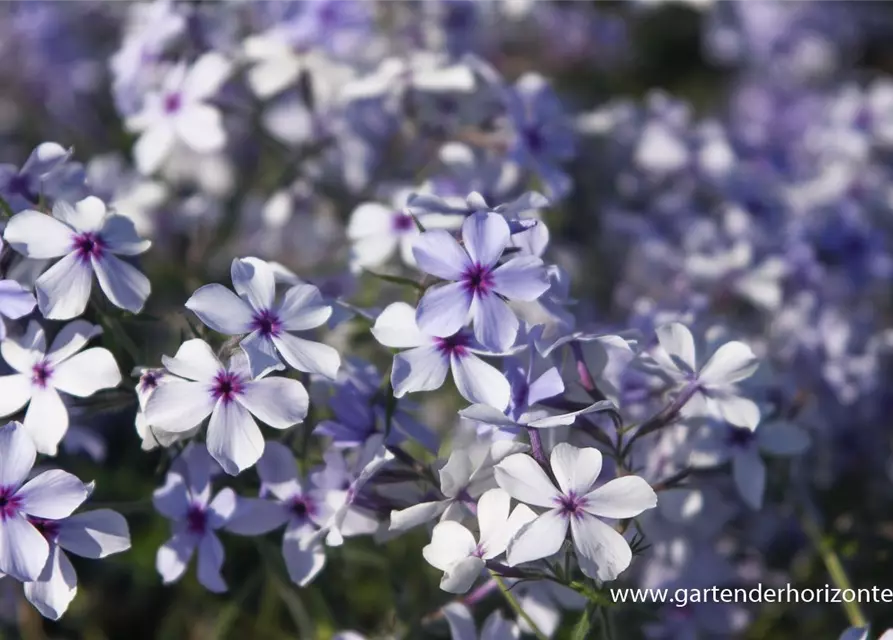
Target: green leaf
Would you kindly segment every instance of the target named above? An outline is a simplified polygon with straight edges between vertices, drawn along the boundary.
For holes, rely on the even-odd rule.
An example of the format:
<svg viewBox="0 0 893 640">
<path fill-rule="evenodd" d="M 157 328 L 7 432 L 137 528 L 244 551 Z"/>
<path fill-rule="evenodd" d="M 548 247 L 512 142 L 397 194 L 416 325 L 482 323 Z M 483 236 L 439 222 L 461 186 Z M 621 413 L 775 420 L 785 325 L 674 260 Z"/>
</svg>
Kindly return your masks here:
<svg viewBox="0 0 893 640">
<path fill-rule="evenodd" d="M 10 218 L 14 215 L 12 210 L 10 206 L 6 201 L 6 200 L 0 197 L 0 211 L 6 217 Z"/>
<path fill-rule="evenodd" d="M 597 607 L 593 602 L 589 602 L 579 620 L 572 631 L 571 640 L 589 640 L 594 637 L 595 624 Z"/>
<path fill-rule="evenodd" d="M 573 581 L 567 585 L 575 591 L 588 599 L 592 603 L 596 605 L 609 607 L 615 605 L 607 594 L 596 589 L 580 581 Z"/>
<path fill-rule="evenodd" d="M 385 274 L 381 274 L 367 270 L 365 272 L 374 277 L 383 281 L 398 285 L 411 287 L 419 291 L 423 291 L 423 286 L 419 283 L 409 278 Z"/>
</svg>

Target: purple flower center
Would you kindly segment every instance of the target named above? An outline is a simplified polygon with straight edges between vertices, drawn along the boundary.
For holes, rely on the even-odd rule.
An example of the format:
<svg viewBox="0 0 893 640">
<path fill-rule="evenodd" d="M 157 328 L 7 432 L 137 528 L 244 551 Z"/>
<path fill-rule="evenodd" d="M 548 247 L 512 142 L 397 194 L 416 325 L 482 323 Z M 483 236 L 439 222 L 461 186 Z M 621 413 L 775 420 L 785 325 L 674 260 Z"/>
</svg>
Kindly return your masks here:
<svg viewBox="0 0 893 640">
<path fill-rule="evenodd" d="M 166 95 L 163 102 L 163 108 L 166 114 L 173 114 L 180 110 L 182 103 L 182 96 L 178 93 L 172 93 Z"/>
<path fill-rule="evenodd" d="M 470 293 L 482 296 L 489 294 L 494 282 L 493 273 L 491 267 L 475 263 L 467 269 L 462 275 L 462 281 L 466 290 Z"/>
<path fill-rule="evenodd" d="M 393 229 L 398 232 L 407 232 L 414 228 L 415 223 L 412 217 L 401 212 L 396 212 L 392 218 Z"/>
<path fill-rule="evenodd" d="M 75 236 L 73 242 L 73 248 L 80 260 L 84 262 L 88 262 L 93 258 L 100 258 L 105 250 L 105 243 L 99 235 L 91 232 L 85 232 Z"/>
<path fill-rule="evenodd" d="M 157 388 L 160 380 L 160 373 L 156 371 L 147 371 L 142 374 L 140 381 L 141 390 L 145 392 Z"/>
<path fill-rule="evenodd" d="M 726 442 L 729 447 L 736 448 L 746 448 L 752 443 L 755 437 L 755 433 L 749 429 L 737 427 L 729 427 L 726 437 Z"/>
<path fill-rule="evenodd" d="M 566 494 L 556 497 L 555 501 L 560 511 L 561 516 L 567 519 L 572 517 L 579 520 L 583 517 L 585 513 L 584 508 L 588 502 L 585 496 L 578 496 L 575 491 L 571 491 Z"/>
<path fill-rule="evenodd" d="M 524 129 L 522 134 L 528 148 L 535 154 L 543 150 L 545 144 L 545 140 L 539 127 L 531 126 Z"/>
<path fill-rule="evenodd" d="M 471 555 L 479 558 L 483 558 L 485 554 L 485 550 L 482 544 L 478 543 L 475 548 Z"/>
<path fill-rule="evenodd" d="M 28 520 L 43 536 L 47 541 L 54 542 L 58 536 L 60 527 L 58 522 L 29 516 Z"/>
<path fill-rule="evenodd" d="M 281 332 L 282 326 L 281 320 L 276 313 L 270 310 L 264 310 L 254 315 L 251 326 L 252 330 L 257 332 L 264 337 L 278 336 Z"/>
<path fill-rule="evenodd" d="M 440 353 L 446 356 L 456 355 L 458 357 L 465 356 L 469 352 L 467 348 L 470 342 L 470 338 L 467 333 L 460 331 L 452 336 L 443 338 L 435 338 L 435 343 L 436 347 Z"/>
<path fill-rule="evenodd" d="M 206 509 L 202 506 L 198 504 L 193 504 L 187 509 L 186 520 L 187 530 L 191 533 L 199 535 L 203 535 L 207 530 L 208 519 Z"/>
<path fill-rule="evenodd" d="M 244 384 L 241 378 L 238 374 L 227 371 L 220 371 L 215 378 L 212 387 L 212 394 L 215 400 L 221 400 L 226 404 L 232 402 L 236 397 L 244 392 Z"/>
<path fill-rule="evenodd" d="M 43 361 L 32 366 L 32 384 L 33 384 L 41 388 L 45 388 L 49 379 L 52 375 L 52 369 L 47 361 Z"/>
<path fill-rule="evenodd" d="M 15 516 L 18 512 L 21 505 L 21 498 L 16 493 L 16 488 L 12 487 L 2 487 L 0 490 L 0 520 L 6 520 Z"/>
<path fill-rule="evenodd" d="M 295 518 L 304 519 L 314 516 L 317 512 L 317 506 L 311 499 L 306 496 L 296 496 L 290 500 L 289 509 Z"/>
<path fill-rule="evenodd" d="M 37 202 L 39 198 L 32 188 L 31 177 L 26 174 L 16 174 L 8 181 L 7 189 L 9 193 L 18 195 L 33 203 Z"/>
</svg>

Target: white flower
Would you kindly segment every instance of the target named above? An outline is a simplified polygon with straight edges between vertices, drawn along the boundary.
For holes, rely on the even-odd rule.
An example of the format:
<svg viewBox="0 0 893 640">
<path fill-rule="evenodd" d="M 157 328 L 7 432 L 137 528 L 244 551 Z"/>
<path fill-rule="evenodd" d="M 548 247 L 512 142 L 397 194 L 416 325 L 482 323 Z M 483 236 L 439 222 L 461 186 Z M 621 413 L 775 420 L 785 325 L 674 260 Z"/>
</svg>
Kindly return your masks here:
<svg viewBox="0 0 893 640">
<path fill-rule="evenodd" d="M 94 272 L 102 290 L 114 305 L 134 313 L 140 313 L 151 290 L 150 282 L 140 271 L 116 256 L 136 256 L 148 250 L 151 245 L 149 241 L 140 239 L 131 220 L 108 212 L 104 203 L 92 195 L 72 205 L 62 201 L 55 202 L 52 216 L 31 210 L 21 212 L 10 220 L 3 235 L 11 247 L 28 258 L 43 260 L 62 258 L 35 282 L 39 309 L 45 318 L 55 320 L 71 319 L 83 313 L 89 300 Z"/>
<path fill-rule="evenodd" d="M 509 542 L 507 557 L 510 566 L 552 556 L 561 549 L 570 526 L 572 540 L 581 569 L 586 576 L 603 581 L 613 580 L 628 567 L 632 558 L 631 548 L 623 536 L 595 516 L 621 519 L 634 517 L 657 505 L 657 495 L 644 479 L 636 476 L 626 476 L 612 480 L 597 489 L 593 489 L 602 467 L 602 454 L 595 448 L 578 448 L 562 442 L 554 447 L 550 457 L 551 469 L 558 483 L 557 488 L 536 461 L 525 453 L 510 456 L 497 465 L 495 471 L 496 481 L 514 498 L 525 503 L 549 509 L 522 528 Z"/>
<path fill-rule="evenodd" d="M 264 439 L 253 415 L 275 429 L 285 429 L 303 421 L 307 413 L 309 401 L 306 389 L 299 381 L 279 377 L 262 379 L 251 376 L 245 357 L 234 356 L 229 367 L 223 365 L 206 342 L 196 339 L 183 343 L 174 358 L 162 357 L 165 367 L 175 378 L 158 387 L 146 403 L 145 417 L 148 424 L 170 433 L 180 433 L 193 429 L 210 416 L 207 437 L 208 451 L 228 474 L 236 475 L 257 462 L 264 450 Z"/>
<path fill-rule="evenodd" d="M 504 552 L 510 538 L 520 527 L 536 518 L 536 514 L 525 505 L 519 505 L 510 513 L 511 496 L 499 488 L 486 491 L 477 502 L 477 518 L 479 530 L 479 541 L 475 540 L 474 535 L 461 523 L 454 521 L 442 521 L 434 527 L 430 544 L 423 548 L 423 556 L 428 563 L 445 572 L 439 586 L 445 591 L 458 594 L 467 592 L 484 569 L 486 560 L 494 559 Z"/>
<path fill-rule="evenodd" d="M 197 153 L 209 153 L 221 150 L 227 141 L 220 111 L 209 103 L 208 99 L 214 96 L 231 74 L 232 64 L 217 52 L 210 52 L 203 55 L 189 68 L 182 63 L 172 68 L 163 80 L 161 90 L 146 97 L 142 111 L 128 119 L 126 123 L 128 130 L 142 133 L 134 147 L 134 156 L 138 169 L 144 174 L 153 174 L 169 156 L 176 143 L 180 141 Z"/>
<path fill-rule="evenodd" d="M 662 372 L 668 376 L 677 391 L 691 394 L 682 409 L 682 414 L 689 417 L 706 416 L 726 421 L 737 426 L 755 429 L 760 419 L 759 407 L 752 400 L 742 397 L 737 383 L 750 377 L 756 370 L 759 364 L 750 347 L 739 341 L 728 342 L 719 347 L 701 367 L 697 366 L 695 340 L 688 328 L 678 322 L 659 326 L 656 331 L 659 343 L 650 354 Z"/>
<path fill-rule="evenodd" d="M 0 377 L 0 416 L 8 416 L 28 405 L 24 420 L 24 428 L 34 441 L 38 452 L 48 455 L 56 455 L 57 449 L 69 426 L 69 413 L 58 391 L 77 397 L 88 397 L 100 390 L 115 387 L 121 382 L 121 375 L 112 354 L 104 348 L 93 348 L 80 352 L 88 341 L 101 333 L 101 329 L 82 320 L 77 320 L 66 325 L 57 333 L 47 352 L 45 332 L 36 321 L 31 322 L 25 335 L 17 339 L 8 339 L 0 343 L 0 352 L 6 362 L 16 373 Z"/>
</svg>

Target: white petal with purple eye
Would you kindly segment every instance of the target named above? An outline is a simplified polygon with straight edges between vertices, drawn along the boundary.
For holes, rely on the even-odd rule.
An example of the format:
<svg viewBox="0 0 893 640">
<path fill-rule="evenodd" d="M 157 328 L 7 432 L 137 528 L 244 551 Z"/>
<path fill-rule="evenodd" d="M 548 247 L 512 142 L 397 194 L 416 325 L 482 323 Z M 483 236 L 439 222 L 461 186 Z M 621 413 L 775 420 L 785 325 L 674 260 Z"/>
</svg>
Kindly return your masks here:
<svg viewBox="0 0 893 640">
<path fill-rule="evenodd" d="M 463 274 L 472 264 L 466 251 L 462 248 L 451 234 L 444 230 L 432 230 L 421 234 L 415 241 L 413 252 L 418 268 L 422 271 L 446 280 L 458 280 L 462 278 Z"/>
<path fill-rule="evenodd" d="M 774 422 L 762 425 L 755 431 L 758 447 L 770 454 L 782 456 L 791 456 L 798 455 L 806 451 L 810 445 L 810 438 L 807 432 L 794 424 L 783 422 Z"/>
<path fill-rule="evenodd" d="M 559 486 L 564 494 L 569 494 L 573 492 L 579 495 L 590 491 L 601 471 L 602 465 L 602 455 L 599 450 L 592 448 L 579 448 L 566 443 L 559 443 L 553 449 L 550 456 L 550 466 Z"/>
<path fill-rule="evenodd" d="M 89 494 L 86 485 L 75 476 L 67 472 L 59 470 L 50 470 L 42 473 L 24 484 L 17 493 L 22 502 L 21 508 L 23 512 L 36 517 L 55 520 L 68 517 L 79 506 L 85 501 Z"/>
<path fill-rule="evenodd" d="M 299 586 L 306 586 L 315 578 L 325 565 L 325 549 L 319 532 L 314 531 L 311 526 L 290 523 L 283 537 L 282 552 L 290 579 Z"/>
<path fill-rule="evenodd" d="M 297 337 L 286 332 L 271 338 L 285 361 L 294 368 L 307 373 L 316 373 L 334 380 L 341 365 L 340 354 L 331 346 Z"/>
<path fill-rule="evenodd" d="M 659 345 L 654 351 L 653 356 L 660 366 L 668 373 L 677 372 L 689 373 L 695 371 L 696 364 L 695 359 L 695 346 L 694 339 L 689 329 L 680 323 L 672 323 L 660 326 L 656 329 Z"/>
<path fill-rule="evenodd" d="M 219 401 L 213 411 L 207 433 L 207 447 L 210 454 L 229 475 L 236 475 L 255 464 L 262 454 L 264 447 L 264 440 L 258 426 L 246 408 L 237 402 L 229 402 Z"/>
<path fill-rule="evenodd" d="M 435 501 L 433 502 L 424 502 L 410 506 L 404 509 L 391 511 L 389 529 L 392 531 L 406 531 L 425 523 L 433 520 L 442 514 L 447 506 L 447 501 Z"/>
<path fill-rule="evenodd" d="M 614 580 L 628 567 L 632 559 L 632 553 L 629 545 L 625 538 L 610 526 L 592 516 L 585 515 L 580 518 L 570 517 L 571 533 L 578 561 L 582 572 L 590 578 L 605 581 Z"/>
<path fill-rule="evenodd" d="M 509 225 L 501 215 L 481 212 L 471 215 L 464 222 L 462 228 L 462 236 L 465 248 L 474 263 L 486 267 L 494 265 L 502 254 L 510 239 Z"/>
<path fill-rule="evenodd" d="M 57 620 L 64 614 L 77 592 L 77 578 L 74 568 L 64 552 L 57 545 L 53 545 L 47 562 L 38 580 L 24 584 L 24 593 L 28 601 L 45 617 L 52 620 Z"/>
<path fill-rule="evenodd" d="M 93 338 L 102 334 L 102 328 L 82 320 L 75 320 L 62 327 L 54 338 L 47 353 L 47 359 L 51 364 L 56 365 L 69 358 L 80 350 Z"/>
<path fill-rule="evenodd" d="M 376 340 L 384 346 L 392 348 L 410 348 L 419 347 L 430 342 L 430 338 L 420 331 L 416 323 L 416 309 L 404 302 L 396 302 L 387 306 L 377 317 L 371 331 Z"/>
<path fill-rule="evenodd" d="M 749 449 L 736 453 L 732 458 L 732 469 L 734 482 L 739 493 L 746 504 L 754 510 L 759 510 L 762 506 L 766 483 L 766 468 L 757 450 Z"/>
<path fill-rule="evenodd" d="M 91 257 L 91 262 L 101 288 L 112 303 L 116 306 L 136 314 L 142 311 L 146 300 L 151 292 L 151 284 L 148 278 L 135 267 L 114 256 L 109 252 L 99 258 Z"/>
<path fill-rule="evenodd" d="M 515 499 L 525 503 L 548 508 L 554 507 L 559 493 L 545 472 L 531 456 L 524 454 L 514 454 L 507 457 L 494 467 L 496 482 Z"/>
<path fill-rule="evenodd" d="M 61 391 L 79 397 L 88 397 L 102 389 L 115 388 L 121 381 L 121 375 L 113 355 L 106 349 L 98 347 L 81 352 L 62 362 L 54 368 L 50 380 L 51 384 Z"/>
<path fill-rule="evenodd" d="M 209 153 L 221 150 L 226 145 L 226 132 L 223 126 L 222 116 L 218 110 L 210 106 L 202 104 L 186 105 L 177 115 L 174 122 L 175 131 L 181 140 L 193 150 L 199 153 Z"/>
<path fill-rule="evenodd" d="M 235 259 L 231 266 L 231 277 L 234 288 L 240 297 L 251 305 L 255 311 L 268 310 L 273 307 L 275 295 L 275 275 L 269 264 L 256 258 Z"/>
<path fill-rule="evenodd" d="M 332 314 L 332 307 L 325 303 L 318 288 L 308 284 L 298 284 L 287 290 L 278 311 L 283 328 L 287 331 L 297 331 L 308 330 L 322 325 L 329 320 Z"/>
<path fill-rule="evenodd" d="M 520 256 L 512 259 L 495 269 L 492 273 L 493 283 L 492 287 L 494 291 L 512 300 L 531 301 L 536 300 L 550 288 L 550 284 L 546 270 L 541 259 L 531 256 Z"/>
<path fill-rule="evenodd" d="M 100 231 L 100 235 L 105 243 L 108 250 L 115 254 L 130 256 L 142 254 L 151 247 L 151 242 L 143 239 L 138 235 L 134 221 L 122 215 L 110 215 L 105 220 Z"/>
<path fill-rule="evenodd" d="M 196 426 L 209 416 L 214 408 L 215 400 L 204 383 L 180 381 L 172 381 L 156 389 L 148 401 L 144 414 L 149 425 L 171 433 L 181 433 L 191 429 Z"/>
<path fill-rule="evenodd" d="M 169 156 L 176 142 L 176 134 L 171 123 L 163 120 L 154 124 L 143 132 L 133 147 L 134 160 L 140 172 L 145 175 L 149 175 L 155 173 Z"/>
<path fill-rule="evenodd" d="M 514 345 L 520 325 L 518 318 L 505 302 L 493 293 L 481 295 L 476 295 L 472 307 L 472 313 L 474 317 L 474 336 L 485 348 L 497 353 L 502 353 L 507 351 Z"/>
<path fill-rule="evenodd" d="M 59 444 L 64 437 L 68 429 L 69 421 L 68 411 L 59 395 L 53 387 L 40 388 L 35 386 L 32 390 L 32 397 L 22 425 L 33 440 L 38 452 L 47 455 L 56 455 Z"/>
<path fill-rule="evenodd" d="M 568 526 L 568 519 L 562 516 L 558 509 L 551 509 L 522 527 L 509 542 L 507 548 L 507 563 L 511 566 L 552 556 L 559 551 L 566 538 Z"/>
<path fill-rule="evenodd" d="M 0 427 L 0 450 L 3 454 L 0 458 L 0 487 L 16 488 L 23 483 L 34 464 L 37 452 L 31 439 L 20 424 L 16 422 L 11 422 Z"/>
<path fill-rule="evenodd" d="M 45 318 L 53 320 L 67 320 L 82 314 L 86 308 L 92 287 L 93 270 L 88 262 L 84 262 L 76 253 L 71 253 L 51 267 L 38 278 L 35 285 L 39 309 Z"/>
<path fill-rule="evenodd" d="M 16 281 L 12 280 L 0 280 L 0 315 L 4 316 L 11 319 L 18 319 L 30 313 L 36 305 L 36 299 L 33 294 Z"/>
<path fill-rule="evenodd" d="M 279 502 L 262 499 L 239 497 L 236 504 L 236 510 L 225 526 L 226 531 L 240 535 L 251 536 L 262 535 L 280 527 L 290 520 L 292 514 L 287 507 Z"/>
<path fill-rule="evenodd" d="M 257 464 L 257 471 L 264 487 L 280 500 L 286 501 L 301 493 L 301 484 L 298 476 L 295 458 L 290 449 L 278 442 L 272 441 L 266 444 L 264 452 Z"/>
<path fill-rule="evenodd" d="M 126 520 L 118 513 L 109 509 L 101 509 L 72 515 L 59 523 L 58 545 L 78 556 L 97 559 L 128 550 L 131 546 L 129 529 Z"/>
<path fill-rule="evenodd" d="M 460 356 L 454 353 L 450 360 L 454 381 L 459 392 L 469 402 L 486 404 L 499 409 L 505 409 L 509 404 L 511 392 L 510 384 L 502 373 L 497 369 L 476 356 L 469 353 Z"/>
<path fill-rule="evenodd" d="M 733 384 L 752 376 L 760 364 L 752 350 L 745 344 L 741 342 L 730 342 L 723 345 L 716 351 L 702 368 L 698 376 L 699 381 L 704 385 L 717 386 Z"/>
<path fill-rule="evenodd" d="M 7 416 L 17 412 L 28 403 L 31 397 L 31 390 L 32 384 L 29 376 L 18 374 L 4 376 L 0 376 L 0 416 Z"/>
<path fill-rule="evenodd" d="M 17 214 L 10 219 L 5 228 L 3 235 L 4 239 L 15 251 L 33 259 L 49 259 L 63 256 L 71 252 L 74 233 L 72 229 L 55 218 L 36 211 L 29 210 Z"/>
<path fill-rule="evenodd" d="M 473 298 L 463 283 L 457 282 L 428 289 L 420 300 L 416 313 L 416 319 L 419 329 L 426 334 L 433 336 L 444 337 L 452 336 L 465 326 L 469 318 Z"/>
<path fill-rule="evenodd" d="M 0 521 L 0 571 L 20 581 L 25 582 L 36 580 L 40 576 L 45 565 L 49 554 L 49 546 L 43 535 L 20 514 L 15 514 Z"/>
<path fill-rule="evenodd" d="M 477 545 L 474 537 L 469 530 L 459 523 L 451 521 L 437 523 L 432 532 L 431 542 L 423 548 L 422 554 L 426 561 L 434 567 L 442 571 L 446 571 L 454 564 L 472 555 Z"/>
<path fill-rule="evenodd" d="M 307 414 L 309 403 L 309 397 L 305 388 L 299 381 L 285 378 L 268 378 L 244 383 L 244 390 L 237 400 L 250 411 L 253 415 L 272 427 L 279 429 L 285 429 L 303 421 Z"/>
<path fill-rule="evenodd" d="M 436 390 L 443 385 L 449 368 L 448 360 L 436 347 L 430 346 L 416 347 L 394 356 L 391 374 L 391 383 L 393 387 L 395 397 L 399 398 L 408 393 Z"/>
<path fill-rule="evenodd" d="M 626 476 L 614 479 L 602 486 L 586 494 L 586 502 L 583 506 L 584 511 L 603 517 L 620 519 L 634 517 L 649 509 L 656 507 L 658 499 L 656 494 L 649 484 L 639 476 Z"/>
<path fill-rule="evenodd" d="M 195 550 L 199 539 L 193 534 L 182 532 L 174 535 L 158 549 L 156 556 L 156 568 L 165 585 L 176 582 L 182 577 Z"/>
<path fill-rule="evenodd" d="M 207 343 L 199 339 L 191 339 L 182 344 L 173 358 L 163 356 L 162 361 L 166 369 L 171 373 L 180 377 L 203 382 L 211 382 L 224 367 Z"/>
<path fill-rule="evenodd" d="M 185 304 L 186 308 L 193 312 L 205 325 L 218 332 L 228 335 L 236 335 L 251 332 L 252 320 L 253 316 L 251 307 L 237 295 L 222 285 L 216 284 L 211 284 L 198 288 Z"/>
</svg>

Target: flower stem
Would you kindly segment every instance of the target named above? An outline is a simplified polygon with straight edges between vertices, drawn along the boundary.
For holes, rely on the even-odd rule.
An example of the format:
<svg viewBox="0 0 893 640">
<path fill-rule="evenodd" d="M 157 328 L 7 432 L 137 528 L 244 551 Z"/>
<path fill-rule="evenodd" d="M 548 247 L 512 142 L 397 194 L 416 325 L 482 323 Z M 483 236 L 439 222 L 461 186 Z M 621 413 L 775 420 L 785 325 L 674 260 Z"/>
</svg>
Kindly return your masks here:
<svg viewBox="0 0 893 640">
<path fill-rule="evenodd" d="M 821 558 L 830 577 L 836 588 L 842 591 L 852 589 L 852 585 L 840 559 L 830 542 L 824 537 L 817 521 L 809 513 L 805 512 L 801 516 L 801 525 Z M 867 626 L 868 622 L 857 600 L 849 602 L 844 600 L 842 604 L 851 626 L 861 628 Z"/>
<path fill-rule="evenodd" d="M 545 453 L 542 441 L 541 436 L 537 429 L 532 427 L 527 427 L 526 429 L 530 443 L 531 448 L 531 452 L 535 460 L 548 471 L 549 465 Z"/>
<path fill-rule="evenodd" d="M 507 602 L 516 613 L 525 621 L 532 631 L 535 636 L 539 640 L 548 640 L 548 637 L 542 632 L 531 618 L 523 609 L 520 604 L 511 592 L 500 575 L 491 570 L 490 573 L 503 595 Z"/>
</svg>

